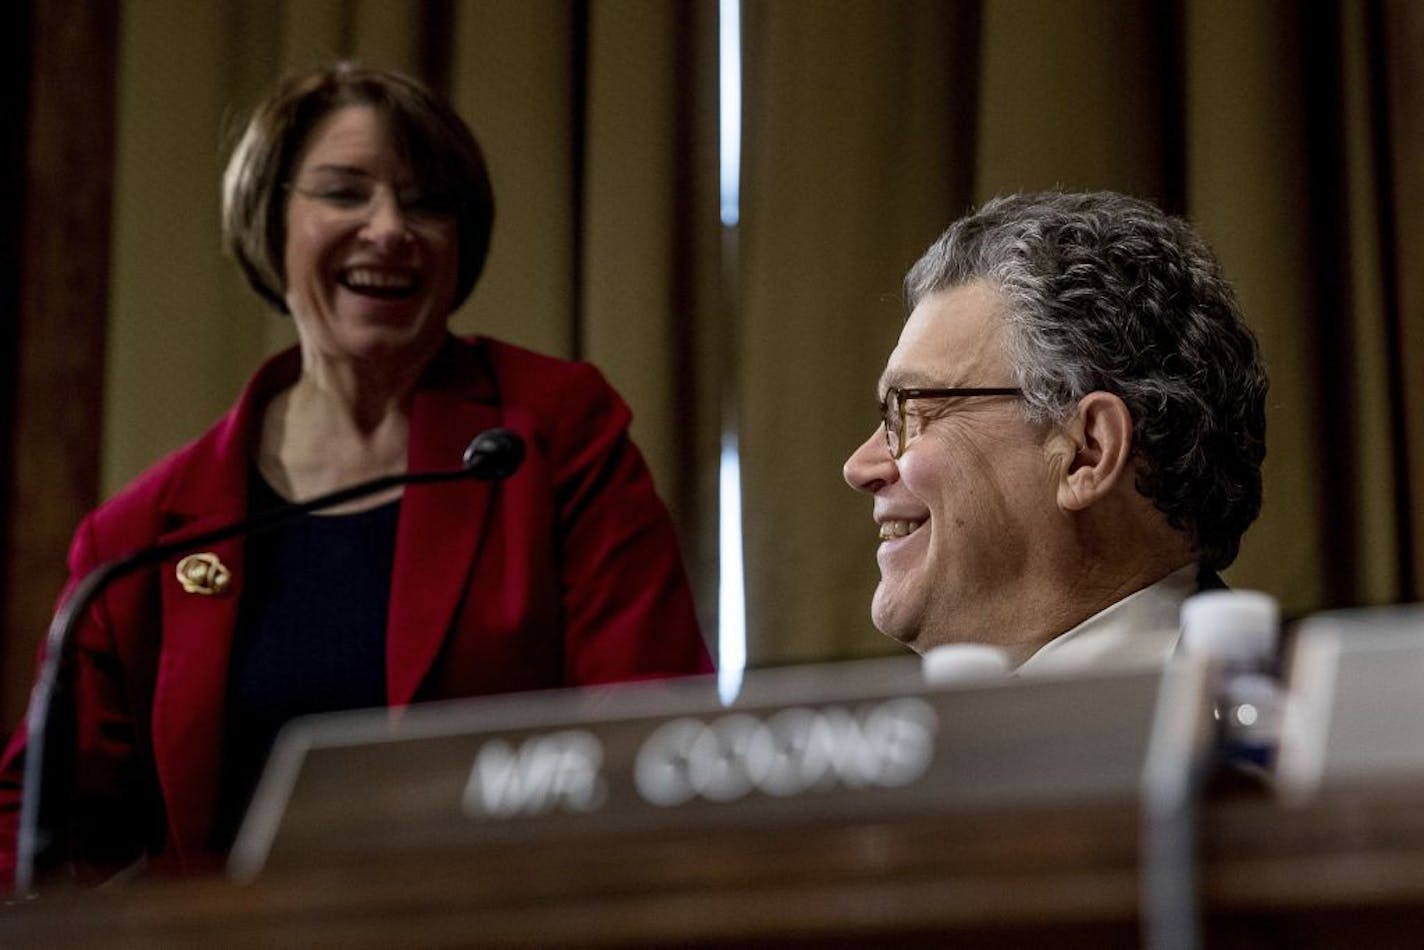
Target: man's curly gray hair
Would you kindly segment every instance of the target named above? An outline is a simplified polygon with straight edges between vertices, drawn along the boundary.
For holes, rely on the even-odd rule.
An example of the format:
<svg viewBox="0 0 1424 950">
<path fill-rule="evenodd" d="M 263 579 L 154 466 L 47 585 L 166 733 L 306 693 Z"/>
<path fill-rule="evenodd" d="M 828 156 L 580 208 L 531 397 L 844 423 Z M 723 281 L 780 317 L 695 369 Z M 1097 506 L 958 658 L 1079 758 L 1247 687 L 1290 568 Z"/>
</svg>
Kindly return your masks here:
<svg viewBox="0 0 1424 950">
<path fill-rule="evenodd" d="M 1204 568 L 1219 569 L 1234 561 L 1244 531 L 1259 513 L 1262 493 L 1261 465 L 1265 455 L 1265 400 L 1268 384 L 1255 338 L 1242 319 L 1235 296 L 1212 253 L 1184 219 L 1167 215 L 1146 201 L 1114 193 L 1042 193 L 999 196 L 953 224 L 921 257 L 905 277 L 905 294 L 912 309 L 926 295 L 977 279 L 992 281 L 1008 298 L 1011 357 L 1032 419 L 1065 420 L 1084 395 L 1102 390 L 1121 397 L 1132 415 L 1134 456 L 1140 461 L 1137 489 L 1166 515 L 1170 525 L 1189 534 Z"/>
</svg>

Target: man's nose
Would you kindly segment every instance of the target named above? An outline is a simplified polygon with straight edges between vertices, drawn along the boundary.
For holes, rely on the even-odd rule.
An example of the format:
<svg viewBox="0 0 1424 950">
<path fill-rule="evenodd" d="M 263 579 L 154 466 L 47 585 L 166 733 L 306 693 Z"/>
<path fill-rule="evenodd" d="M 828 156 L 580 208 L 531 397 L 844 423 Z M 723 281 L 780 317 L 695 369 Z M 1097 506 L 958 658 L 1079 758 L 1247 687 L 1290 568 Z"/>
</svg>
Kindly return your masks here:
<svg viewBox="0 0 1424 950">
<path fill-rule="evenodd" d="M 871 434 L 849 457 L 843 465 L 843 477 L 850 486 L 858 490 L 873 493 L 898 479 L 898 467 L 895 460 L 891 457 L 885 439 L 882 427 L 877 427 Z"/>
</svg>

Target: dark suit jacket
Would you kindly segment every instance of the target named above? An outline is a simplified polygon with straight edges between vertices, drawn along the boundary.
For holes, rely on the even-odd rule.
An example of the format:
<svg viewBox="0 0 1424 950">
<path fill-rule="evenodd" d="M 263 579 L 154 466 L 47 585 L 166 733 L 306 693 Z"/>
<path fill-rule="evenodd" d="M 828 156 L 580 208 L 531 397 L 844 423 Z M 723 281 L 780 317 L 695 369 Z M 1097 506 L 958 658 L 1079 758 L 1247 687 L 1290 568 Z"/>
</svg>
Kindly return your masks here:
<svg viewBox="0 0 1424 950">
<path fill-rule="evenodd" d="M 503 484 L 469 481 L 406 488 L 399 516 L 387 631 L 387 701 L 396 708 L 415 701 L 711 671 L 671 524 L 640 455 L 626 434 L 631 413 L 595 369 L 485 339 L 451 338 L 421 380 L 409 420 L 408 466 L 411 471 L 453 467 L 474 435 L 491 426 L 508 426 L 526 439 L 527 458 L 517 473 Z M 175 563 L 112 585 L 94 604 L 79 632 L 74 677 L 79 718 L 76 838 L 99 866 L 121 864 L 146 851 L 182 868 L 205 862 L 218 794 L 228 660 L 243 587 L 244 544 L 234 539 L 209 549 L 232 571 L 232 586 L 221 596 L 186 593 L 175 578 Z M 97 564 L 143 546 L 205 531 L 246 514 L 249 468 L 265 403 L 299 375 L 299 355 L 293 349 L 266 363 L 251 380 L 235 407 L 203 436 L 157 464 L 80 523 L 70 554 L 71 584 Z M 24 738 L 21 727 L 0 763 L 0 879 L 11 874 Z"/>
</svg>

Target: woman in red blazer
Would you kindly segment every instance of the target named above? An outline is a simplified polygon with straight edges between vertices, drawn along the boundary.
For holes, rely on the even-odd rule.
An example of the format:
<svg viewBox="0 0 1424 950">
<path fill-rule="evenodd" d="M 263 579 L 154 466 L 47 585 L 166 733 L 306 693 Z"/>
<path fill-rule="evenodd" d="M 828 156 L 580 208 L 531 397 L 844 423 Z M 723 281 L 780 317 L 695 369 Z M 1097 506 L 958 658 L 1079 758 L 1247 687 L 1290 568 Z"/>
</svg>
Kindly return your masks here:
<svg viewBox="0 0 1424 950">
<path fill-rule="evenodd" d="M 209 866 L 228 846 L 275 730 L 292 714 L 711 671 L 670 521 L 628 432 L 629 411 L 595 369 L 481 338 L 458 340 L 447 331 L 448 316 L 470 292 L 484 263 L 494 209 L 478 144 L 452 109 L 408 77 L 340 64 L 288 82 L 255 113 L 224 177 L 224 236 L 256 291 L 294 318 L 300 344 L 259 368 L 236 404 L 208 433 L 156 465 L 80 523 L 70 554 L 71 577 L 136 548 L 199 532 L 284 500 L 298 500 L 382 474 L 454 467 L 474 434 L 501 425 L 523 436 L 528 454 L 518 472 L 500 484 L 468 480 L 399 489 L 305 521 L 270 538 L 227 541 L 202 552 L 208 577 L 193 577 L 183 558 L 111 585 L 91 607 L 79 632 L 73 678 L 79 722 L 70 865 L 90 881 L 140 860 L 180 870 Z M 25 742 L 22 727 L 0 761 L 0 878 L 11 876 Z"/>
</svg>

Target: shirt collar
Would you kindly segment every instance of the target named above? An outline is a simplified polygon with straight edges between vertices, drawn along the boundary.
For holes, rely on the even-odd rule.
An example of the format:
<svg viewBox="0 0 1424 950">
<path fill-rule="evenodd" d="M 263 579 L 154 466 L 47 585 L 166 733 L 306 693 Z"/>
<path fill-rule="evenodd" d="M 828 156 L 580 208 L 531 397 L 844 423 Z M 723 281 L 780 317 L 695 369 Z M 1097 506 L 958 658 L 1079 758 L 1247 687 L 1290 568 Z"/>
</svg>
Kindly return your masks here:
<svg viewBox="0 0 1424 950">
<path fill-rule="evenodd" d="M 1087 670 L 1162 665 L 1174 649 L 1179 635 L 1181 604 L 1198 589 L 1198 566 L 1192 563 L 1169 574 L 1152 584 L 1121 599 L 1048 642 L 1019 667 L 1018 674 L 1077 672 Z"/>
</svg>

